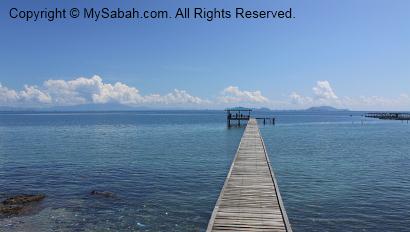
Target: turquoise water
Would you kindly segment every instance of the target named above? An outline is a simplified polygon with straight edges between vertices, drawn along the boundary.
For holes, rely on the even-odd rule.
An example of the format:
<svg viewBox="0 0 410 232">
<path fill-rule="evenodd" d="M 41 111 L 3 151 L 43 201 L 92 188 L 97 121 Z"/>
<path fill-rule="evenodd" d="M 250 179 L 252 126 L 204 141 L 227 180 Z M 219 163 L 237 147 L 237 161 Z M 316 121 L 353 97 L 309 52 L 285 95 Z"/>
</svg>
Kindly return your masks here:
<svg viewBox="0 0 410 232">
<path fill-rule="evenodd" d="M 296 231 L 410 231 L 410 172 L 410 125 L 386 121 L 379 123 L 368 122 L 363 125 L 347 123 L 326 123 L 277 125 L 273 130 L 268 128 L 262 129 L 269 152 L 286 206 L 289 217 Z"/>
<path fill-rule="evenodd" d="M 61 113 L 0 113 L 0 199 L 23 193 L 43 193 L 48 196 L 35 210 L 22 216 L 0 218 L 0 231 L 204 231 L 243 132 L 243 128 L 227 129 L 223 112 L 215 111 L 155 111 L 151 112 Z M 410 219 L 410 175 L 407 171 L 410 165 L 409 142 L 410 126 L 402 123 L 370 120 L 361 123 L 360 113 L 345 112 L 321 115 L 292 112 L 276 112 L 277 126 L 260 126 L 275 171 L 286 208 L 294 231 L 409 231 Z M 112 199 L 90 195 L 91 190 L 110 191 L 116 195 Z"/>
</svg>

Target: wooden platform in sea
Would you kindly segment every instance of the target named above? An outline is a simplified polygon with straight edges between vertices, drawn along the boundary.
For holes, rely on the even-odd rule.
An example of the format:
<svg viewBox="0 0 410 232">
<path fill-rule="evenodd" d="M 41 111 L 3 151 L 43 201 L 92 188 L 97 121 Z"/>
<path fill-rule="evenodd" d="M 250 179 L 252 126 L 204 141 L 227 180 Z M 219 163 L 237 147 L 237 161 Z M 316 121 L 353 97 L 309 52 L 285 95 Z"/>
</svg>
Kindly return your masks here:
<svg viewBox="0 0 410 232">
<path fill-rule="evenodd" d="M 217 201 L 208 225 L 207 231 L 287 231 L 292 231 L 282 200 L 274 173 L 271 166 L 264 143 L 259 131 L 256 119 L 251 118 L 248 123 L 243 135 L 241 141 L 225 182 L 223 188 Z"/>
<path fill-rule="evenodd" d="M 410 121 L 410 113 L 406 112 L 370 112 L 372 113 L 367 113 L 366 112 L 365 117 L 371 118 L 375 118 L 385 120 L 397 120 L 406 121 Z"/>
</svg>

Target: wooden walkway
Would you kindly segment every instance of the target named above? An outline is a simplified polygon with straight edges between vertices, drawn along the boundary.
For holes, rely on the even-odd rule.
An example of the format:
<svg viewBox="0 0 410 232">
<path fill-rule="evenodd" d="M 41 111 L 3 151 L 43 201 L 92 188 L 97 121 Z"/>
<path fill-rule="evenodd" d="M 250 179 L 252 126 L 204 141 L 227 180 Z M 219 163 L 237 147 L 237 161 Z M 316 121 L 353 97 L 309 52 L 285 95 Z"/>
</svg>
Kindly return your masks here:
<svg viewBox="0 0 410 232">
<path fill-rule="evenodd" d="M 244 133 L 242 138 L 234 160 L 232 164 L 224 185 L 214 209 L 206 231 L 285 231 L 292 232 L 282 201 L 274 174 L 272 170 L 262 137 L 261 136 L 255 119 L 250 119 Z"/>
</svg>

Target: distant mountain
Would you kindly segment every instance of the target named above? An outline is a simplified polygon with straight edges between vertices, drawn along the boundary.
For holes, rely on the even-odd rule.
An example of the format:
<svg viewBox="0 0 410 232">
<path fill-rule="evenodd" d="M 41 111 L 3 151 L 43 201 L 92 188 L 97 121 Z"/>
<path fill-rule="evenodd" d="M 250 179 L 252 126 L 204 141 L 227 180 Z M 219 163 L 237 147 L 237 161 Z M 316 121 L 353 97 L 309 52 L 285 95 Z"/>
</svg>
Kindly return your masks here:
<svg viewBox="0 0 410 232">
<path fill-rule="evenodd" d="M 311 107 L 305 110 L 308 111 L 322 112 L 326 112 L 343 111 L 350 111 L 347 109 L 339 109 L 329 106 L 320 106 L 316 107 Z"/>
<path fill-rule="evenodd" d="M 12 112 L 11 111 L 15 112 L 13 111 L 33 111 L 37 110 L 35 108 L 31 108 L 17 107 L 16 107 L 0 106 L 0 111 L 6 112 L 8 111 Z"/>
<path fill-rule="evenodd" d="M 257 111 L 263 111 L 261 112 L 273 111 L 271 109 L 264 107 L 260 107 L 262 108 L 256 108 L 252 110 Z"/>
</svg>

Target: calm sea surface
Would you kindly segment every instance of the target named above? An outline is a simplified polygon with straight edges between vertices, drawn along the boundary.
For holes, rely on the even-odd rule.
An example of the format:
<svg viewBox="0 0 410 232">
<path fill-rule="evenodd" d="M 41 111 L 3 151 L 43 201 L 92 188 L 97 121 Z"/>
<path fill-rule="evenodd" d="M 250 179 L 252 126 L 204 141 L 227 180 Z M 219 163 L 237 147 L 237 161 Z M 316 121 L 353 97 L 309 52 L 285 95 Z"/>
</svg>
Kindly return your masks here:
<svg viewBox="0 0 410 232">
<path fill-rule="evenodd" d="M 226 129 L 225 114 L 220 111 L 145 111 L 141 112 L 36 113 L 0 113 L 0 200 L 16 194 L 44 193 L 48 197 L 27 214 L 17 217 L 0 217 L 0 231 L 204 231 L 240 140 L 244 128 Z M 360 112 L 317 113 L 289 112 L 273 112 L 277 119 L 277 125 L 259 125 L 277 177 L 287 212 L 294 231 L 410 231 L 410 124 L 393 121 L 362 120 Z M 89 194 L 93 190 L 113 192 L 114 196 L 109 198 Z"/>
</svg>

